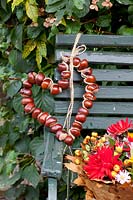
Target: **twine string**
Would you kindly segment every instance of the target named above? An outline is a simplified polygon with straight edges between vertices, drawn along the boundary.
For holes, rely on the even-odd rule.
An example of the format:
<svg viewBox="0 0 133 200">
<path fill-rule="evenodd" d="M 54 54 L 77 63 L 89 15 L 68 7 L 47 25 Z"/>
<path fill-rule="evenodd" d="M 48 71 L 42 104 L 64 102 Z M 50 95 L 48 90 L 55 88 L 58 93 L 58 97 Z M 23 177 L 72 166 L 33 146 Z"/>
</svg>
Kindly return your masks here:
<svg viewBox="0 0 133 200">
<path fill-rule="evenodd" d="M 81 45 L 77 47 L 78 42 L 81 36 L 81 33 L 78 33 L 75 40 L 72 50 L 70 57 L 70 61 L 69 68 L 71 74 L 69 83 L 70 89 L 70 104 L 69 104 L 66 116 L 64 123 L 63 128 L 66 128 L 67 131 L 69 135 L 71 135 L 74 139 L 75 137 L 70 133 L 69 129 L 70 131 L 71 118 L 73 110 L 74 102 L 74 91 L 73 76 L 73 68 L 74 70 L 73 62 L 73 58 L 78 55 L 82 54 L 86 50 L 86 46 L 85 45 Z M 63 55 L 62 58 L 63 60 Z M 64 59 L 65 61 L 65 58 Z"/>
</svg>

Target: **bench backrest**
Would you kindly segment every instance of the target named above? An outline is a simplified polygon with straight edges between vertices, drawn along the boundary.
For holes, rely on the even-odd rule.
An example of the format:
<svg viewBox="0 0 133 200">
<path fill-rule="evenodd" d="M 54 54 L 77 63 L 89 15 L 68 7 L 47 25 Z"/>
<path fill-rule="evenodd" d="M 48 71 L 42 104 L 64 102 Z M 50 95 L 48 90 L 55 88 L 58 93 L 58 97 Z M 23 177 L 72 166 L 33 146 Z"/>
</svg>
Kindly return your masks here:
<svg viewBox="0 0 133 200">
<path fill-rule="evenodd" d="M 82 35 L 79 41 L 78 45 L 84 44 L 87 46 L 87 50 L 80 57 L 81 59 L 85 58 L 89 61 L 90 65 L 93 69 L 93 72 L 100 87 L 99 91 L 96 95 L 97 98 L 93 106 L 90 110 L 90 113 L 86 121 L 83 126 L 84 129 L 106 129 L 109 124 L 114 123 L 120 119 L 128 117 L 129 119 L 133 119 L 133 36 L 124 36 L 102 35 Z M 56 36 L 56 47 L 55 58 L 58 63 L 61 58 L 60 56 L 62 51 L 70 53 L 71 52 L 76 35 L 66 35 L 60 34 Z M 60 123 L 63 123 L 67 110 L 69 103 L 69 99 L 70 95 L 69 88 L 62 93 L 56 97 L 55 113 L 58 117 Z M 74 72 L 75 96 L 75 101 L 74 105 L 73 114 L 76 114 L 78 108 L 81 104 L 82 100 L 82 96 L 84 93 L 84 86 L 80 83 L 82 83 L 82 79 L 77 71 Z M 57 81 L 60 76 L 56 70 L 55 77 Z"/>
</svg>

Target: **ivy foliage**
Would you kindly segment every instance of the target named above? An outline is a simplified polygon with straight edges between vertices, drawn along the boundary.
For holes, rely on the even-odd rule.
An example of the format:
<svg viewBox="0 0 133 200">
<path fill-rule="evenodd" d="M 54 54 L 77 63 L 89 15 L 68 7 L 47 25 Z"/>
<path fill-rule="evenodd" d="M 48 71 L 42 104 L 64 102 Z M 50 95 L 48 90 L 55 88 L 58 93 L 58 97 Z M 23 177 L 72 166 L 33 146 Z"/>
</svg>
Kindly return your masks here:
<svg viewBox="0 0 133 200">
<path fill-rule="evenodd" d="M 11 200 L 32 200 L 30 199 L 39 200 L 47 198 L 47 192 L 45 192 L 46 184 L 47 180 L 41 176 L 40 170 L 43 158 L 44 147 L 43 144 L 43 127 L 37 122 L 23 112 L 23 108 L 21 104 L 21 97 L 19 94 L 19 90 L 21 89 L 23 80 L 26 80 L 28 71 L 44 72 L 46 76 L 54 77 L 54 70 L 57 66 L 54 60 L 55 40 L 55 35 L 59 33 L 74 34 L 81 32 L 85 34 L 110 34 L 133 35 L 133 0 L 110 0 L 111 6 L 107 6 L 107 1 L 103 0 L 31 0 L 0 0 L 0 82 L 2 86 L 3 99 L 0 102 L 0 155 L 0 190 L 6 190 L 6 196 Z M 54 100 L 48 91 L 43 91 L 38 87 L 33 87 L 33 95 L 35 100 L 36 106 L 40 107 L 53 115 L 54 111 Z M 59 195 L 59 199 L 65 199 L 66 195 L 66 174 L 64 177 L 63 182 L 59 182 L 60 188 Z M 72 190 L 70 193 L 71 199 L 84 199 L 83 195 L 79 194 L 76 189 L 76 193 Z M 102 5 L 106 2 L 105 6 Z"/>
</svg>

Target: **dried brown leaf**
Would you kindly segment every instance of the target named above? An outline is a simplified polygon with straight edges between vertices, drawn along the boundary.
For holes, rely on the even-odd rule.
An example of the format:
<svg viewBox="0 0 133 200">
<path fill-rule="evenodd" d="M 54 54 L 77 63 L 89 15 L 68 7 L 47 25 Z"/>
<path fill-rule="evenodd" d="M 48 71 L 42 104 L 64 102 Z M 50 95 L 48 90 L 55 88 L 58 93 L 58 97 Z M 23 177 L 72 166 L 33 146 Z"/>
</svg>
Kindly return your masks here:
<svg viewBox="0 0 133 200">
<path fill-rule="evenodd" d="M 82 172 L 82 167 L 79 165 L 77 165 L 71 162 L 72 163 L 64 163 L 65 167 L 70 170 L 78 174 L 81 174 Z"/>
<path fill-rule="evenodd" d="M 75 157 L 70 155 L 66 155 L 65 158 L 65 159 L 69 160 L 73 162 L 75 161 Z"/>
<path fill-rule="evenodd" d="M 83 177 L 82 179 L 79 175 L 78 178 L 77 177 L 74 181 L 74 183 L 79 186 L 84 186 L 85 184 L 84 179 L 83 181 Z"/>
</svg>

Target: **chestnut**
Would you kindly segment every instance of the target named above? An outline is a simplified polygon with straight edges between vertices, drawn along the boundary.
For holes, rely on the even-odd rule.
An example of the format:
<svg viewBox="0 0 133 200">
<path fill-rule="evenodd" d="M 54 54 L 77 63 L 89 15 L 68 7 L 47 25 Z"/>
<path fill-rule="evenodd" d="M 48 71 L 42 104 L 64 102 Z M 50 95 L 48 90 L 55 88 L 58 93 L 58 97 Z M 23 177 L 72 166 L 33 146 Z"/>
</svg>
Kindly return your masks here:
<svg viewBox="0 0 133 200">
<path fill-rule="evenodd" d="M 33 112 L 32 113 L 32 118 L 37 119 L 37 116 L 41 113 L 41 109 L 39 108 L 35 108 Z"/>
<path fill-rule="evenodd" d="M 97 82 L 96 81 L 96 79 L 94 75 L 89 75 L 91 76 L 87 76 L 84 80 L 84 81 L 86 84 L 91 83 Z"/>
<path fill-rule="evenodd" d="M 58 85 L 63 89 L 67 89 L 69 86 L 69 81 L 66 79 L 60 79 L 62 80 L 58 80 Z"/>
<path fill-rule="evenodd" d="M 80 136 L 80 129 L 76 128 L 71 128 L 70 131 L 71 134 L 76 137 Z"/>
<path fill-rule="evenodd" d="M 96 96 L 90 91 L 91 92 L 86 92 L 83 96 L 84 99 L 88 99 L 94 101 L 92 100 L 96 100 Z"/>
<path fill-rule="evenodd" d="M 50 92 L 52 95 L 56 95 L 62 92 L 62 88 L 57 84 L 53 84 L 51 88 L 50 87 Z"/>
<path fill-rule="evenodd" d="M 73 58 L 73 63 L 74 67 L 78 67 L 80 64 L 80 60 L 81 62 L 80 58 L 76 57 Z"/>
<path fill-rule="evenodd" d="M 52 126 L 50 126 L 50 132 L 55 133 L 59 130 L 60 130 L 64 127 L 60 124 L 52 124 Z"/>
<path fill-rule="evenodd" d="M 35 108 L 35 104 L 32 102 L 27 104 L 26 104 L 24 108 L 24 111 L 27 113 L 31 113 Z"/>
<path fill-rule="evenodd" d="M 61 78 L 64 79 L 69 79 L 71 75 L 70 71 L 62 71 L 61 74 Z"/>
<path fill-rule="evenodd" d="M 39 72 L 35 77 L 36 84 L 40 86 L 43 81 L 45 77 L 45 75 L 43 73 Z"/>
<path fill-rule="evenodd" d="M 86 121 L 86 115 L 84 114 L 78 114 L 75 116 L 75 120 L 80 122 L 83 123 Z"/>
<path fill-rule="evenodd" d="M 36 73 L 34 72 L 29 72 L 28 75 L 28 80 L 31 84 L 35 84 L 36 83 L 35 79 Z"/>
<path fill-rule="evenodd" d="M 37 120 L 42 124 L 45 124 L 46 120 L 46 119 L 49 115 L 49 113 L 47 112 L 43 112 L 41 113 L 37 116 Z"/>
<path fill-rule="evenodd" d="M 87 116 L 89 113 L 88 109 L 84 108 L 85 107 L 80 107 L 78 110 L 78 114 L 83 114 Z"/>
<path fill-rule="evenodd" d="M 73 144 L 74 140 L 72 136 L 68 135 L 64 140 L 64 143 L 68 145 L 69 146 L 71 146 Z"/>
<path fill-rule="evenodd" d="M 46 127 L 50 127 L 55 124 L 56 124 L 57 120 L 55 117 L 51 117 L 51 116 L 47 118 L 46 117 L 45 125 Z"/>
<path fill-rule="evenodd" d="M 51 87 L 52 83 L 52 79 L 50 78 L 46 78 L 42 81 L 41 85 L 42 89 L 49 89 Z"/>
<path fill-rule="evenodd" d="M 32 85 L 28 80 L 24 80 L 26 81 L 23 81 L 23 86 L 24 88 L 28 88 L 28 89 L 32 87 Z"/>
<path fill-rule="evenodd" d="M 26 97 L 22 99 L 21 102 L 22 105 L 25 105 L 32 102 L 33 104 L 33 101 L 34 103 L 33 98 L 29 97 Z"/>
<path fill-rule="evenodd" d="M 59 63 L 58 66 L 58 71 L 60 72 L 68 70 L 68 65 L 65 63 Z"/>
<path fill-rule="evenodd" d="M 82 105 L 83 107 L 88 109 L 92 108 L 93 104 L 94 103 L 90 100 L 86 99 L 84 101 L 83 99 Z"/>
<path fill-rule="evenodd" d="M 32 95 L 32 90 L 27 88 L 23 88 L 20 90 L 20 94 L 24 97 L 28 97 Z"/>
</svg>

